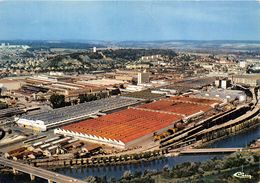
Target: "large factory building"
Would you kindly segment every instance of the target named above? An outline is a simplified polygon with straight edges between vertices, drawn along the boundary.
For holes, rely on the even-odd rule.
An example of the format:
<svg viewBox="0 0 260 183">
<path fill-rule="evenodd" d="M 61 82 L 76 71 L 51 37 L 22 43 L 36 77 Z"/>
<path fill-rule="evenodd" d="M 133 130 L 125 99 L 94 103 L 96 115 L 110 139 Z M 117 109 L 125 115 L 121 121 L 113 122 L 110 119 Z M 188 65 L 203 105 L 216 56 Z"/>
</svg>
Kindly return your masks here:
<svg viewBox="0 0 260 183">
<path fill-rule="evenodd" d="M 112 146 L 123 149 L 136 146 L 145 142 L 152 138 L 155 133 L 160 133 L 170 128 L 172 128 L 179 122 L 184 122 L 189 119 L 195 117 L 202 115 L 213 109 L 220 101 L 214 100 L 185 97 L 173 97 L 168 99 L 163 99 L 158 101 L 127 109 L 94 119 L 91 119 L 72 124 L 61 128 L 55 129 L 55 133 L 73 137 L 92 142 Z"/>
<path fill-rule="evenodd" d="M 112 97 L 98 100 L 84 103 L 72 106 L 65 107 L 47 111 L 43 112 L 39 112 L 34 114 L 30 114 L 24 115 L 16 119 L 18 125 L 22 127 L 29 128 L 39 131 L 46 131 L 47 129 L 57 127 L 69 123 L 85 119 L 97 114 L 101 112 L 107 112 L 126 107 L 137 104 L 140 102 L 138 99 L 131 98 L 118 96 L 119 97 Z"/>
</svg>

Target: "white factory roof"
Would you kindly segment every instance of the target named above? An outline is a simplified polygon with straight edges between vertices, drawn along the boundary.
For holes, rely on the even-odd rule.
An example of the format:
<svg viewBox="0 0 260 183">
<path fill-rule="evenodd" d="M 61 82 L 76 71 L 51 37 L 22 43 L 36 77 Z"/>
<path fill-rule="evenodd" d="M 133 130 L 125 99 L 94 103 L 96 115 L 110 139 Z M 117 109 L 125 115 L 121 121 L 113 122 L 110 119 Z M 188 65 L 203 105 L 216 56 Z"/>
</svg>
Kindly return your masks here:
<svg viewBox="0 0 260 183">
<path fill-rule="evenodd" d="M 103 86 L 112 85 L 118 84 L 122 84 L 126 83 L 120 80 L 112 79 L 96 79 L 96 80 L 80 81 L 78 81 L 78 83 L 85 84 L 94 85 Z"/>
<path fill-rule="evenodd" d="M 89 115 L 107 111 L 124 107 L 131 105 L 137 104 L 140 100 L 133 98 L 129 98 L 121 96 L 116 96 L 118 97 L 112 97 L 93 101 L 80 104 L 51 110 L 43 112 L 39 112 L 34 114 L 23 115 L 19 120 L 20 121 L 29 121 L 40 122 L 41 125 L 51 125 L 57 123 L 64 122 L 75 119 L 80 118 L 88 117 Z"/>
</svg>

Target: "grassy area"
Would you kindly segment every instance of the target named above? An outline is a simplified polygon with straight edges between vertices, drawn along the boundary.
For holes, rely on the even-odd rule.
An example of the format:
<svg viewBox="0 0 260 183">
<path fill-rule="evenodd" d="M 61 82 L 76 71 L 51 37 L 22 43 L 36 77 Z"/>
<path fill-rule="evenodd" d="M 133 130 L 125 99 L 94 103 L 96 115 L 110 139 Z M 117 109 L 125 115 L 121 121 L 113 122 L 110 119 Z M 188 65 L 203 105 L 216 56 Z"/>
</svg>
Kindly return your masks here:
<svg viewBox="0 0 260 183">
<path fill-rule="evenodd" d="M 155 181 L 155 183 L 180 183 L 193 182 L 204 183 L 202 182 L 208 183 L 212 182 L 213 183 L 223 183 L 228 182 L 226 183 L 236 182 L 240 183 L 245 182 L 250 182 L 254 183 L 259 181 L 260 172 L 259 171 L 259 162 L 254 164 L 243 167 L 243 172 L 244 172 L 253 176 L 253 179 L 239 179 L 232 176 L 235 172 L 241 171 L 241 167 L 238 167 L 230 168 L 218 171 L 209 171 L 202 174 L 204 175 L 198 175 L 182 178 L 166 178 L 160 174 L 158 175 L 152 176 Z"/>
<path fill-rule="evenodd" d="M 171 169 L 165 169 L 158 175 L 153 176 L 154 181 L 159 183 L 190 182 L 196 182 L 200 183 L 205 182 L 229 183 L 234 182 L 248 182 L 252 183 L 260 181 L 260 173 L 259 168 L 260 164 L 259 159 L 260 151 L 255 152 L 243 152 L 235 153 L 221 159 L 215 159 L 209 160 L 203 163 L 184 163 L 175 167 Z M 243 166 L 243 171 L 248 174 L 252 175 L 253 179 L 241 179 L 233 177 L 234 172 L 242 171 L 242 164 Z"/>
<path fill-rule="evenodd" d="M 255 152 L 245 151 L 243 152 L 237 152 L 225 157 L 221 159 L 215 158 L 202 163 L 200 162 L 188 162 L 181 164 L 177 165 L 172 168 L 165 168 L 161 171 L 146 171 L 143 173 L 139 172 L 131 173 L 130 171 L 126 171 L 122 177 L 118 180 L 114 179 L 107 180 L 105 177 L 101 178 L 95 177 L 88 177 L 87 182 L 93 182 L 103 183 L 107 182 L 122 183 L 255 183 L 260 181 L 260 172 L 259 168 L 260 164 L 260 151 Z M 241 171 L 242 164 L 244 173 L 252 175 L 253 179 L 241 179 L 233 177 L 233 173 Z"/>
</svg>

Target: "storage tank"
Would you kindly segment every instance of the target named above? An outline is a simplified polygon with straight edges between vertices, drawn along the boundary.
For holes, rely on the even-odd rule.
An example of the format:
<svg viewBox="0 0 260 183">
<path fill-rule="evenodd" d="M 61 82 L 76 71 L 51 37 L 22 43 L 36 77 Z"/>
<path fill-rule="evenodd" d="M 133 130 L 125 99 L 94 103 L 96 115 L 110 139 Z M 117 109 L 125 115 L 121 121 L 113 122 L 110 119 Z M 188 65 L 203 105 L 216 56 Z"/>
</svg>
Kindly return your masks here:
<svg viewBox="0 0 260 183">
<path fill-rule="evenodd" d="M 41 141 L 39 142 L 37 142 L 32 145 L 34 147 L 42 145 L 44 143 Z"/>
<path fill-rule="evenodd" d="M 229 103 L 231 99 L 231 98 L 228 94 L 226 97 L 226 98 Z"/>
<path fill-rule="evenodd" d="M 49 143 L 45 144 L 40 146 L 41 149 L 46 148 L 52 145 Z"/>
<path fill-rule="evenodd" d="M 244 95 L 240 95 L 239 98 L 239 102 L 243 102 L 246 101 L 246 96 Z"/>
</svg>

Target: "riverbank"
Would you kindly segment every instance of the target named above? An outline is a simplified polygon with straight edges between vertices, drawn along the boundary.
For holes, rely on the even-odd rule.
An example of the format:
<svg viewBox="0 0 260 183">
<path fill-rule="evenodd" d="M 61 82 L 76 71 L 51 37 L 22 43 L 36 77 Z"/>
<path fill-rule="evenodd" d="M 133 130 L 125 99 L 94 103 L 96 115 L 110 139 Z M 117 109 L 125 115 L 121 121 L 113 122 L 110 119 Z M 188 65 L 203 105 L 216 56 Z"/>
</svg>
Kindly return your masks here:
<svg viewBox="0 0 260 183">
<path fill-rule="evenodd" d="M 165 166 L 170 168 L 182 163 L 189 162 L 203 162 L 209 160 L 213 158 L 223 158 L 225 154 L 220 154 L 218 155 L 189 155 L 173 157 L 167 157 L 154 160 L 150 161 L 144 161 L 139 163 L 131 164 L 122 164 L 102 166 L 84 167 L 86 166 L 75 166 L 63 168 L 56 168 L 52 170 L 68 176 L 69 176 L 81 179 L 85 179 L 90 176 L 100 177 L 105 176 L 108 178 L 113 178 L 117 180 L 121 178 L 124 174 L 124 172 L 130 170 L 132 174 L 140 172 L 145 173 L 145 170 L 153 171 L 162 170 Z M 222 147 L 245 147 L 251 141 L 260 137 L 260 126 L 257 126 L 257 128 L 251 128 L 245 131 L 223 139 L 214 142 L 211 147 L 221 148 Z M 30 177 L 27 175 L 22 174 L 22 175 L 13 176 L 12 172 L 4 175 L 0 173 L 0 180 L 5 183 L 29 183 L 27 182 L 34 183 L 40 183 L 45 182 L 40 179 L 37 179 L 37 182 L 35 181 L 30 182 Z"/>
<path fill-rule="evenodd" d="M 164 176 L 162 176 L 162 172 L 157 174 L 157 175 L 152 176 L 153 179 L 157 181 L 154 182 L 165 183 L 172 183 L 176 182 L 180 183 L 195 182 L 199 183 L 204 182 L 223 182 L 221 183 L 230 182 L 236 182 L 236 181 L 240 182 L 239 179 L 234 177 L 233 175 L 235 172 L 239 172 L 241 171 L 241 167 L 232 167 L 234 168 L 230 168 L 221 170 L 217 170 L 202 172 L 198 172 L 198 174 L 183 178 L 167 178 Z M 254 178 L 250 179 L 244 180 L 244 182 L 249 182 L 255 183 L 260 181 L 259 163 L 252 163 L 254 164 L 250 165 L 243 166 L 243 172 L 248 175 L 252 176 Z"/>
<path fill-rule="evenodd" d="M 135 165 L 122 166 L 118 167 L 98 167 L 94 173 L 91 170 L 78 168 L 73 169 L 69 171 L 63 172 L 67 174 L 69 173 L 73 176 L 80 177 L 85 180 L 102 183 L 109 182 L 126 183 L 134 183 L 139 182 L 152 183 L 156 182 L 161 183 L 190 182 L 202 182 L 208 179 L 209 180 L 214 177 L 219 177 L 219 181 L 224 183 L 228 180 L 234 180 L 232 176 L 234 172 L 241 171 L 241 166 L 244 165 L 244 172 L 253 176 L 252 182 L 256 182 L 259 181 L 259 171 L 256 171 L 259 165 L 259 157 L 260 153 L 246 152 L 237 152 L 230 155 L 223 157 L 214 157 L 209 158 L 205 161 L 197 161 L 196 156 L 189 156 L 194 158 L 190 161 L 180 160 L 183 162 L 176 161 L 183 156 L 175 157 L 175 161 L 170 162 L 166 161 L 163 166 L 157 167 L 156 168 L 152 165 L 158 165 L 158 162 L 150 163 L 152 162 L 145 162 L 148 164 L 142 166 L 141 168 L 135 167 Z M 122 172 L 120 176 L 112 174 L 118 171 L 118 168 Z M 113 173 L 111 174 L 103 174 L 106 169 Z"/>
<path fill-rule="evenodd" d="M 259 166 L 259 158 L 260 154 L 258 150 L 258 154 L 254 154 L 250 152 L 242 152 L 242 156 L 238 156 L 241 152 L 234 153 L 225 157 L 221 156 L 210 156 L 206 157 L 202 155 L 196 156 L 181 156 L 172 158 L 168 158 L 146 162 L 144 162 L 141 164 L 134 164 L 100 167 L 93 167 L 89 170 L 88 168 L 81 167 L 77 167 L 61 169 L 54 169 L 54 171 L 61 172 L 64 174 L 79 178 L 85 180 L 95 180 L 101 183 L 108 181 L 113 182 L 123 182 L 127 181 L 129 183 L 138 181 L 139 182 L 142 180 L 146 182 L 170 183 L 177 182 L 203 182 L 200 180 L 213 179 L 215 178 L 211 178 L 215 176 L 221 177 L 224 181 L 227 177 L 231 178 L 235 170 L 240 171 L 240 163 L 242 162 L 244 165 L 245 172 L 248 173 L 247 168 L 255 171 L 254 166 Z M 29 177 L 27 174 L 27 178 L 24 174 L 20 174 L 13 176 L 11 172 L 6 172 L 5 174 L 1 174 L 1 178 L 4 177 L 12 176 L 12 180 L 15 177 L 26 177 L 29 182 Z M 170 177 L 173 175 L 186 175 L 183 177 Z M 33 181 L 32 183 L 44 182 L 42 179 L 37 181 Z M 258 157 L 258 159 L 254 159 L 254 162 L 251 162 L 252 158 Z M 105 171 L 110 171 L 111 173 L 104 174 Z M 213 166 L 218 169 L 212 171 Z M 118 175 L 112 174 L 115 172 L 119 173 Z M 15 182 L 20 183 L 19 180 L 15 180 Z M 203 172 L 199 169 L 203 167 Z M 246 161 L 240 161 L 243 159 L 246 159 Z M 170 173 L 175 170 L 174 174 Z M 191 169 L 195 171 L 189 172 Z M 189 174 L 185 174 L 184 172 L 188 172 Z M 194 172 L 198 172 L 198 174 L 194 174 Z M 93 170 L 94 168 L 94 172 L 90 171 Z"/>
<path fill-rule="evenodd" d="M 255 132 L 257 133 L 252 133 L 253 136 L 255 134 L 255 137 L 249 141 L 248 141 L 245 143 L 239 143 L 239 145 L 233 146 L 232 147 L 244 147 L 248 146 L 251 141 L 256 139 L 260 137 L 260 123 L 258 123 L 254 125 L 244 129 L 240 130 L 239 132 L 230 134 L 227 136 L 220 137 L 217 139 L 212 140 L 208 142 L 204 142 L 200 144 L 200 147 L 209 147 L 213 148 L 216 147 L 220 147 L 216 144 L 222 140 L 228 139 L 232 139 L 233 137 L 238 135 L 241 136 L 248 131 L 257 131 Z M 226 147 L 231 147 L 224 145 L 223 148 Z"/>
<path fill-rule="evenodd" d="M 68 159 L 51 159 L 33 160 L 26 163 L 33 164 L 31 165 L 50 169 L 54 169 L 57 167 L 64 167 L 64 168 L 73 166 L 76 167 L 89 167 L 106 166 L 110 166 L 110 165 L 114 166 L 122 164 L 122 165 L 127 164 L 136 164 L 140 163 L 154 160 L 172 156 L 177 156 L 179 155 L 178 151 L 169 154 L 167 149 L 162 150 L 149 151 L 139 154 L 135 153 L 133 154 L 123 154 L 119 156 L 117 155 L 95 156 L 90 158 Z M 260 137 L 260 123 L 257 124 L 248 128 L 245 128 L 237 133 L 227 136 L 219 138 L 219 139 L 208 142 L 202 143 L 200 141 L 194 144 L 187 146 L 193 148 L 208 147 L 212 148 L 220 146 L 217 145 L 221 141 L 225 141 L 225 139 L 232 139 L 236 136 L 241 136 L 240 144 L 231 146 L 227 144 L 221 147 L 247 147 L 248 143 Z M 251 138 L 244 138 L 242 134 L 246 134 Z M 246 133 L 251 130 L 253 135 Z M 244 142 L 245 139 L 248 142 Z"/>
<path fill-rule="evenodd" d="M 161 171 L 157 172 L 151 172 L 150 176 L 156 182 L 163 183 L 186 182 L 203 182 L 207 180 L 211 181 L 215 179 L 224 183 L 227 182 L 235 182 L 235 180 L 239 181 L 239 179 L 232 176 L 235 172 L 242 171 L 247 174 L 252 176 L 252 178 L 243 181 L 250 182 L 256 182 L 260 181 L 260 172 L 258 168 L 260 164 L 259 159 L 260 155 L 260 151 L 257 152 L 237 152 L 223 158 L 224 159 L 219 159 L 215 158 L 204 162 L 192 162 L 194 163 L 189 162 L 178 165 L 172 168 L 164 167 Z M 124 175 L 119 182 L 124 182 L 124 180 L 128 180 L 129 183 L 136 181 L 137 175 L 132 173 L 132 175 L 128 173 L 128 175 Z M 140 178 L 147 178 L 147 174 L 143 174 Z M 243 165 L 243 170 L 240 169 Z"/>
<path fill-rule="evenodd" d="M 58 167 L 68 168 L 73 167 L 87 167 L 89 168 L 94 167 L 109 166 L 113 166 L 133 164 L 141 164 L 150 161 L 158 160 L 169 157 L 174 157 L 179 155 L 178 152 L 174 153 L 168 153 L 166 149 L 162 151 L 156 150 L 158 151 L 152 151 L 146 152 L 139 154 L 128 154 L 117 156 L 99 156 L 90 158 L 72 159 L 56 159 L 48 160 L 50 159 L 34 160 L 27 163 L 40 167 L 52 170 Z M 240 140 L 235 143 L 241 143 L 239 144 L 231 145 L 234 147 L 243 147 L 247 146 L 249 142 L 256 139 L 260 137 L 260 124 L 257 125 L 242 131 L 241 132 L 228 137 L 219 139 L 219 141 L 215 141 L 204 145 L 204 148 L 207 144 L 210 147 L 220 147 L 219 143 L 220 142 L 224 142 L 228 141 L 227 139 L 231 139 L 237 136 L 241 136 L 241 140 Z M 225 144 L 221 147 L 230 147 L 230 144 Z M 246 138 L 243 136 L 245 134 L 251 138 Z M 243 144 L 244 139 L 248 143 L 244 143 Z M 231 142 L 234 144 L 232 139 Z"/>
<path fill-rule="evenodd" d="M 126 171 L 130 171 L 132 174 L 139 173 L 144 173 L 148 171 L 151 172 L 158 171 L 162 170 L 165 166 L 172 167 L 187 162 L 199 162 L 208 161 L 206 160 L 218 157 L 216 158 L 223 158 L 223 155 L 184 155 L 186 156 L 168 157 L 161 159 L 150 161 L 144 161 L 139 163 L 133 164 L 120 164 L 115 166 L 115 165 L 100 166 L 90 167 L 82 167 L 82 166 L 70 168 L 59 168 L 53 169 L 53 171 L 64 174 L 74 177 L 78 178 L 83 179 L 89 176 L 101 177 L 106 176 L 108 179 L 113 178 L 117 180 L 121 177 L 123 176 Z"/>
<path fill-rule="evenodd" d="M 89 158 L 72 159 L 68 159 L 58 160 L 60 159 L 54 160 L 37 160 L 29 162 L 28 163 L 33 165 L 34 166 L 41 167 L 49 169 L 52 169 L 58 167 L 72 167 L 70 166 L 77 167 L 89 167 L 106 166 L 110 166 L 110 165 L 114 166 L 122 164 L 122 165 L 127 164 L 135 164 L 156 160 L 163 159 L 167 153 L 167 151 L 166 150 L 162 151 L 156 150 L 158 151 L 151 151 L 138 154 L 128 154 L 117 156 L 116 155 L 112 156 L 96 156 Z"/>
<path fill-rule="evenodd" d="M 123 175 L 125 171 L 129 170 L 133 173 L 140 172 L 144 173 L 144 170 L 161 170 L 164 166 L 172 167 L 185 162 L 195 162 L 193 161 L 202 162 L 214 158 L 223 158 L 225 154 L 216 154 L 212 155 L 189 155 L 173 157 L 168 157 L 161 159 L 149 162 L 144 162 L 136 164 L 131 165 L 131 164 L 124 165 L 110 166 L 95 167 L 69 168 L 60 168 L 53 170 L 70 176 L 74 176 L 78 178 L 82 178 L 93 175 L 97 177 L 101 177 L 105 175 L 108 177 L 113 177 L 119 179 Z M 247 146 L 249 142 L 260 137 L 259 130 L 260 132 L 260 125 L 255 128 L 251 128 L 241 133 L 236 134 L 231 137 L 228 137 L 215 142 L 210 146 L 218 148 L 227 147 L 243 147 Z"/>
</svg>

